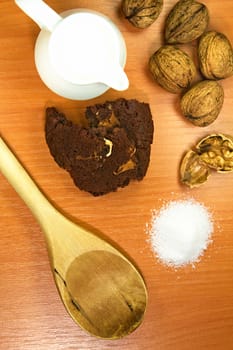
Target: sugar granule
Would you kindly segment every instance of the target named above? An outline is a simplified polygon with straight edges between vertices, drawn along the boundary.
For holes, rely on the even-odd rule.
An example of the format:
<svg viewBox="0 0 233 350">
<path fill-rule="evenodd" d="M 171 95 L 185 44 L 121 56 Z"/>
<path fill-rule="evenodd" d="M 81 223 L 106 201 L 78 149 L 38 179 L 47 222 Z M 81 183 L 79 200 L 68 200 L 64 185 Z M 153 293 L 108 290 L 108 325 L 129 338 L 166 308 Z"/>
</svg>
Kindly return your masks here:
<svg viewBox="0 0 233 350">
<path fill-rule="evenodd" d="M 151 226 L 149 230 L 151 247 L 154 252 L 162 262 L 170 266 L 179 267 L 196 262 L 207 248 L 208 245 L 211 241 L 210 237 L 213 231 L 213 226 L 212 217 L 204 205 L 192 199 L 186 199 L 188 200 L 171 201 L 160 209 L 159 213 L 153 212 Z"/>
</svg>

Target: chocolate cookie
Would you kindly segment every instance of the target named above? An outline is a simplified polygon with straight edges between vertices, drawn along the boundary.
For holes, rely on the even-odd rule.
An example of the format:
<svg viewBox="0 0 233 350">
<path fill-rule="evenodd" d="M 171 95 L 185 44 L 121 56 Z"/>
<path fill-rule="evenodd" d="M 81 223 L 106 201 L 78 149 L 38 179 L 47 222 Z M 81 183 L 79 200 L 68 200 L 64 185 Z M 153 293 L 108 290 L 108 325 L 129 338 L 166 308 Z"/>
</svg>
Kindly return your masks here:
<svg viewBox="0 0 233 350">
<path fill-rule="evenodd" d="M 66 118 L 64 114 L 59 112 L 55 107 L 50 107 L 46 109 L 46 123 L 45 128 L 46 140 L 52 155 L 59 166 L 67 170 L 73 178 L 75 184 L 82 190 L 87 191 L 96 196 L 105 194 L 112 191 L 116 191 L 118 187 L 123 187 L 129 184 L 130 180 L 142 180 L 146 173 L 149 164 L 151 144 L 153 140 L 153 123 L 150 108 L 148 104 L 139 102 L 136 100 L 127 100 L 122 98 L 117 100 L 91 106 L 86 108 L 86 118 L 88 123 L 87 127 L 76 124 Z"/>
</svg>

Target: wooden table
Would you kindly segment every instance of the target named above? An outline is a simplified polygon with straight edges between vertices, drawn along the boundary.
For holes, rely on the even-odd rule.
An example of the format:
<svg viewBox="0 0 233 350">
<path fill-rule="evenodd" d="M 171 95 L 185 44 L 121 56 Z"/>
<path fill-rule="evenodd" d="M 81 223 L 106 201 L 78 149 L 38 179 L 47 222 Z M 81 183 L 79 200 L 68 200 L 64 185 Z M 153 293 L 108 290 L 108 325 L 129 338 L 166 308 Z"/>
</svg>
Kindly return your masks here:
<svg viewBox="0 0 233 350">
<path fill-rule="evenodd" d="M 76 221 L 80 220 L 96 227 L 129 254 L 141 270 L 148 288 L 149 303 L 143 324 L 132 335 L 116 341 L 101 340 L 90 336 L 80 329 L 67 314 L 60 300 L 51 274 L 43 234 L 27 208 L 1 174 L 0 179 L 0 210 L 1 216 L 0 235 L 1 239 L 0 250 L 0 350 L 80 350 L 85 349 L 106 350 L 112 348 L 122 350 L 204 350 L 208 349 L 229 350 L 233 348 L 233 174 L 222 175 L 214 174 L 207 183 L 198 189 L 191 190 L 179 184 L 178 173 L 180 159 L 186 150 L 207 134 L 217 132 L 233 134 L 233 78 L 221 81 L 225 94 L 224 106 L 217 120 L 210 127 L 198 128 L 183 119 L 179 109 L 179 97 L 169 93 L 157 86 L 151 77 L 147 67 L 148 58 L 162 44 L 164 19 L 176 0 L 164 0 L 163 10 L 158 20 L 148 29 L 138 30 L 124 20 L 120 12 L 120 1 L 50 0 L 46 2 L 59 12 L 76 7 L 85 7 L 100 11 L 109 16 L 119 27 L 125 38 L 128 50 L 126 69 L 130 82 L 130 89 L 121 93 L 110 90 L 102 96 L 91 101 L 81 102 L 67 100 L 50 92 L 38 77 L 33 60 L 33 46 L 39 30 L 36 24 L 17 8 L 13 1 L 1 0 L 0 5 L 0 98 L 1 111 L 0 124 L 1 133 L 48 198 L 64 213 Z M 67 113 L 71 119 L 82 113 L 87 105 L 120 97 L 135 98 L 150 103 L 155 125 L 155 134 L 149 170 L 143 181 L 131 184 L 126 188 L 105 196 L 96 198 L 75 188 L 69 175 L 57 166 L 49 153 L 44 136 L 44 111 L 47 104 L 53 104 Z M 214 225 L 213 241 L 199 263 L 193 268 L 189 266 L 175 270 L 162 265 L 151 252 L 145 227 L 151 221 L 151 210 L 160 208 L 163 201 L 192 197 L 201 202 L 213 213 Z M 209 28 L 224 32 L 233 44 L 233 2 L 229 0 L 205 0 L 211 16 Z"/>
</svg>

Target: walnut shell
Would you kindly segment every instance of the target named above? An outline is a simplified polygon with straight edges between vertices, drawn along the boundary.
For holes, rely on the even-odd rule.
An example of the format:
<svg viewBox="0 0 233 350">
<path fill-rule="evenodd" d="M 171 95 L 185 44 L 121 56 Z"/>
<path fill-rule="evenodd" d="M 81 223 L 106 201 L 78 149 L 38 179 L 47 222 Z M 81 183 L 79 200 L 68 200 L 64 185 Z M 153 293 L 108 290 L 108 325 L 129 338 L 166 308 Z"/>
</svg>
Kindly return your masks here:
<svg viewBox="0 0 233 350">
<path fill-rule="evenodd" d="M 201 185 L 206 182 L 208 178 L 210 175 L 210 170 L 208 166 L 202 161 L 200 156 L 195 152 L 193 150 L 189 150 L 184 156 L 181 162 L 180 169 L 180 179 L 183 184 L 185 184 L 191 188 L 200 186 Z"/>
<path fill-rule="evenodd" d="M 128 20 L 136 27 L 141 28 L 145 28 L 151 25 L 158 17 L 161 12 L 163 4 L 163 0 L 123 0 L 122 3 L 122 10 L 125 17 Z"/>
<path fill-rule="evenodd" d="M 222 86 L 218 82 L 210 80 L 206 80 L 197 83 L 189 90 L 185 93 L 181 99 L 181 109 L 185 117 L 195 125 L 203 127 L 208 125 L 212 123 L 216 119 L 220 112 L 223 104 L 224 98 L 224 92 Z"/>
<path fill-rule="evenodd" d="M 206 6 L 203 4 L 193 0 L 179 0 L 176 4 L 172 9 L 169 14 L 165 22 L 165 39 L 166 43 L 173 44 L 178 44 L 187 43 L 199 37 L 206 29 L 208 25 L 209 21 L 209 14 Z"/>
<path fill-rule="evenodd" d="M 195 66 L 191 58 L 185 52 L 178 48 L 174 46 L 170 45 L 163 46 L 152 55 L 149 60 L 149 68 L 154 78 L 158 84 L 168 91 L 174 93 L 180 93 L 184 89 L 190 86 L 191 82 L 195 76 L 196 70 Z"/>
<path fill-rule="evenodd" d="M 233 171 L 233 137 L 221 134 L 211 134 L 199 141 L 197 145 L 196 144 L 196 149 L 202 162 L 204 162 L 208 166 L 218 172 L 224 173 Z"/>
<path fill-rule="evenodd" d="M 227 37 L 223 34 L 215 31 L 208 31 L 201 36 L 198 47 L 198 55 L 201 73 L 208 79 L 212 79 L 214 80 L 221 79 L 229 77 L 233 74 L 233 50 L 230 42 Z"/>
<path fill-rule="evenodd" d="M 233 137 L 228 135 L 220 134 L 210 134 L 203 138 L 198 142 L 193 150 L 187 151 L 181 161 L 180 168 L 180 181 L 191 188 L 199 186 L 206 182 L 211 173 L 211 170 L 214 170 L 220 173 L 226 173 L 233 172 Z"/>
</svg>

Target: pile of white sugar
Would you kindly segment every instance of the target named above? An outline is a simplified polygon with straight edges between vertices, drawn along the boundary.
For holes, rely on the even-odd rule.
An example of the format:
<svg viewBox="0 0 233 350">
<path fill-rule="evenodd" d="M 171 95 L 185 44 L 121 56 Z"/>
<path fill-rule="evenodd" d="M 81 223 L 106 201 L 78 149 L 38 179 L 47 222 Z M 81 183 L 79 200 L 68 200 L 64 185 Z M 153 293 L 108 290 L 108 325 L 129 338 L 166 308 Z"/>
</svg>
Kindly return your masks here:
<svg viewBox="0 0 233 350">
<path fill-rule="evenodd" d="M 213 231 L 213 225 L 212 218 L 205 206 L 192 199 L 186 199 L 188 200 L 171 201 L 160 209 L 158 212 L 153 212 L 151 225 L 149 230 L 151 247 L 154 252 L 162 262 L 170 266 L 179 267 L 198 261 L 210 242 L 211 235 Z"/>
</svg>

